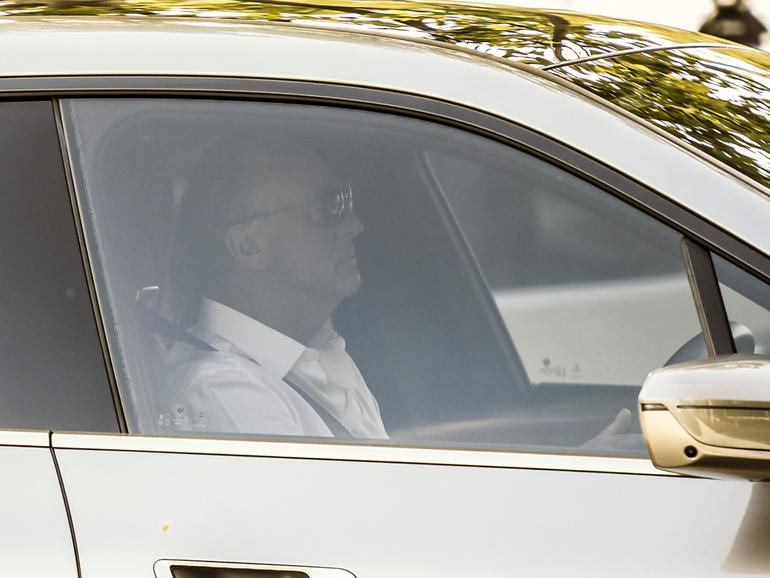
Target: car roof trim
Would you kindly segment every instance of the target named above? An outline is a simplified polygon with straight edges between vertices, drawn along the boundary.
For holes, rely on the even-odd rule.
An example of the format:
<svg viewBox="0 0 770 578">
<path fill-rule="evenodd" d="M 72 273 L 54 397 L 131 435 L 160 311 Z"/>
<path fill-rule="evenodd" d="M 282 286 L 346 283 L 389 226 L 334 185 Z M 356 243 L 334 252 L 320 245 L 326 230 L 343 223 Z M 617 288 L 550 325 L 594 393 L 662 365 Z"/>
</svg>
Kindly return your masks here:
<svg viewBox="0 0 770 578">
<path fill-rule="evenodd" d="M 726 48 L 744 50 L 752 50 L 750 47 L 741 45 L 730 46 L 720 43 L 698 43 L 676 44 L 652 47 L 643 47 L 618 51 L 606 54 L 599 54 L 556 63 L 542 67 L 541 70 L 548 71 L 568 66 L 601 60 L 618 58 L 630 55 L 666 51 L 705 48 L 717 48 L 724 49 Z"/>
</svg>

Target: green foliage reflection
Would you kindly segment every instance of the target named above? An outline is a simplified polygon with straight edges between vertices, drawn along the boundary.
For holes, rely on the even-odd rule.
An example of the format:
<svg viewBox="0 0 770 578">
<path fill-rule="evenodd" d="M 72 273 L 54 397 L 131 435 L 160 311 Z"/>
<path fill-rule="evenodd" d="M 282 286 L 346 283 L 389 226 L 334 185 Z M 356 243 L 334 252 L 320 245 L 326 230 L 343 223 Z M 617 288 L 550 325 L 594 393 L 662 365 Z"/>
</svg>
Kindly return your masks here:
<svg viewBox="0 0 770 578">
<path fill-rule="evenodd" d="M 309 0 L 303 2 L 236 0 L 98 0 L 86 2 L 70 0 L 43 2 L 32 0 L 7 0 L 0 3 L 0 16 L 36 15 L 125 16 L 140 20 L 146 16 L 237 19 L 252 22 L 310 24 L 395 33 L 459 46 L 514 61 L 539 66 L 627 49 L 719 40 L 693 33 L 647 24 L 623 22 L 603 17 L 495 5 L 401 1 L 343 0 L 336 2 Z M 668 131 L 770 187 L 770 123 L 768 76 L 770 57 L 758 51 L 700 49 L 696 51 L 668 51 L 568 66 L 553 71 Z"/>
<path fill-rule="evenodd" d="M 290 23 L 317 23 L 396 33 L 453 44 L 507 59 L 530 64 L 543 65 L 611 51 L 673 43 L 702 41 L 704 36 L 649 24 L 620 23 L 609 18 L 494 5 L 477 5 L 400 1 L 345 0 L 333 3 L 310 0 L 304 2 L 212 0 L 159 1 L 155 0 L 99 0 L 88 2 L 65 0 L 42 2 L 31 0 L 8 0 L 0 4 L 3 15 L 87 15 L 180 16 L 204 18 L 235 18 L 252 21 Z"/>
<path fill-rule="evenodd" d="M 552 71 L 652 123 L 764 185 L 770 188 L 770 55 L 761 52 L 732 49 L 695 49 L 651 53 L 566 66 Z"/>
</svg>

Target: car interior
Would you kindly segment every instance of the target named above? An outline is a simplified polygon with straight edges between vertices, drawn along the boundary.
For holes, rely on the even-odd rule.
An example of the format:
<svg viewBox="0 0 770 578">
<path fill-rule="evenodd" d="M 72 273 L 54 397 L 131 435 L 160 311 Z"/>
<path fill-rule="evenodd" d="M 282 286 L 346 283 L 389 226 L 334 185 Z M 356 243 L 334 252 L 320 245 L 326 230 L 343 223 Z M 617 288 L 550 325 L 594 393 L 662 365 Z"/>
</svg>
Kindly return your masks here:
<svg viewBox="0 0 770 578">
<path fill-rule="evenodd" d="M 108 321 L 108 336 L 132 430 L 150 434 L 167 433 L 158 423 L 157 388 L 164 388 L 161 366 L 164 352 L 195 321 L 184 298 L 168 290 L 184 284 L 175 244 L 177 214 L 191 173 L 204 148 L 220 136 L 250 130 L 269 139 L 271 134 L 293 135 L 320 155 L 341 181 L 353 184 L 355 210 L 366 230 L 355 241 L 362 287 L 336 309 L 333 321 L 380 407 L 392 443 L 460 447 L 500 447 L 569 452 L 601 431 L 624 407 L 634 412 L 641 379 L 634 371 L 598 369 L 603 344 L 621 343 L 629 360 L 637 349 L 647 371 L 662 365 L 681 345 L 700 332 L 692 303 L 668 331 L 668 341 L 645 353 L 649 338 L 630 326 L 665 298 L 673 303 L 689 302 L 689 289 L 678 249 L 679 236 L 605 192 L 526 152 L 446 126 L 370 111 L 294 104 L 172 99 L 81 99 L 65 103 L 66 129 L 73 135 L 76 173 L 100 298 Z M 570 359 L 562 365 L 527 350 L 531 342 L 555 340 L 563 334 L 579 356 L 593 348 L 586 370 Z M 636 307 L 631 297 L 641 288 L 651 296 L 644 307 Z M 644 449 L 608 451 L 635 456 Z"/>
</svg>

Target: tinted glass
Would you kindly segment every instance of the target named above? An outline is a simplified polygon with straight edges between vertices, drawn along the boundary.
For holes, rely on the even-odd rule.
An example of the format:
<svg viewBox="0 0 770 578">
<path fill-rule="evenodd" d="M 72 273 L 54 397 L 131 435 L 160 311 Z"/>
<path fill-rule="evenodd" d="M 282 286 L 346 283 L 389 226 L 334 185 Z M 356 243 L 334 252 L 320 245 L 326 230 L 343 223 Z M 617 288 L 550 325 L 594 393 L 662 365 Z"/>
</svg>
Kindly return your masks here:
<svg viewBox="0 0 770 578">
<path fill-rule="evenodd" d="M 27 428 L 114 431 L 117 426 L 84 274 L 54 121 L 51 102 L 0 102 L 0 181 L 0 267 L 3 281 L 0 285 L 1 318 L 0 331 L 0 428 Z"/>
<path fill-rule="evenodd" d="M 712 256 L 728 318 L 731 323 L 737 351 L 741 353 L 751 353 L 770 355 L 770 291 L 767 284 L 722 258 L 716 255 Z"/>
<path fill-rule="evenodd" d="M 533 448 L 572 451 L 644 452 L 631 414 L 621 413 L 610 437 L 594 438 L 626 408 L 634 409 L 637 390 L 647 372 L 663 364 L 699 330 L 681 260 L 678 235 L 606 193 L 526 153 L 453 128 L 397 116 L 317 106 L 196 100 L 76 100 L 65 104 L 65 124 L 73 147 L 76 182 L 90 219 L 86 229 L 92 253 L 100 257 L 96 279 L 102 302 L 110 304 L 109 342 L 120 360 L 119 383 L 132 411 L 131 428 L 137 432 L 212 435 L 330 436 L 437 445 Z"/>
<path fill-rule="evenodd" d="M 437 180 L 447 195 L 489 285 L 500 313 L 522 358 L 531 384 L 640 385 L 651 369 L 665 365 L 675 351 L 700 331 L 679 247 L 679 235 L 648 216 L 586 182 L 548 164 L 511 151 L 505 159 L 496 159 L 491 146 L 483 162 L 442 155 L 428 155 Z"/>
<path fill-rule="evenodd" d="M 701 48 L 640 54 L 567 66 L 553 71 L 653 124 L 765 186 L 770 188 L 770 57 L 767 53 L 753 50 Z"/>
</svg>

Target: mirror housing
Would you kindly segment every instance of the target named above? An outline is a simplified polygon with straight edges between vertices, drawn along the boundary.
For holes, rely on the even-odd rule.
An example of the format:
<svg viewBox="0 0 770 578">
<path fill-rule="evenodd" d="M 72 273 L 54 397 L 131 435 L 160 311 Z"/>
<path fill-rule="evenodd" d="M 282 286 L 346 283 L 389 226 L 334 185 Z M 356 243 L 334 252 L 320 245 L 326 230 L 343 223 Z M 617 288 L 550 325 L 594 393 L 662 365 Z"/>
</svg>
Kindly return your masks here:
<svg viewBox="0 0 770 578">
<path fill-rule="evenodd" d="M 756 481 L 770 480 L 770 358 L 757 355 L 738 354 L 676 365 L 658 369 L 649 374 L 639 394 L 639 412 L 642 430 L 650 457 L 657 468 L 680 473 L 713 478 L 735 478 Z"/>
</svg>

